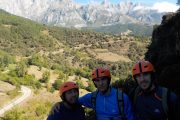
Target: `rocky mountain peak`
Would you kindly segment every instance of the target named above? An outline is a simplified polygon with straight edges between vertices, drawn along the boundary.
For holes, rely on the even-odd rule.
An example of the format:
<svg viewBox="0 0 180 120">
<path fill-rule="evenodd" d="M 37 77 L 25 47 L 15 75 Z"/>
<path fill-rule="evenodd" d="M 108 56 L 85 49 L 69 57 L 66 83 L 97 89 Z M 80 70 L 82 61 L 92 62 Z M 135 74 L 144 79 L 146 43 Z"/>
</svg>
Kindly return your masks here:
<svg viewBox="0 0 180 120">
<path fill-rule="evenodd" d="M 114 4 L 110 4 L 109 0 L 105 0 L 100 4 L 96 4 L 80 5 L 76 3 L 72 0 L 9 0 L 7 3 L 7 0 L 1 0 L 0 3 L 0 9 L 2 9 L 6 11 L 16 15 L 25 17 L 33 20 L 47 24 L 62 26 L 68 27 L 87 26 L 91 25 L 92 26 L 101 26 L 120 23 L 124 24 L 133 23 L 150 24 L 154 24 L 160 22 L 159 16 L 161 17 L 162 14 L 155 11 L 153 11 L 145 6 L 138 4 L 134 4 L 131 2 L 126 1 L 116 5 Z"/>
</svg>

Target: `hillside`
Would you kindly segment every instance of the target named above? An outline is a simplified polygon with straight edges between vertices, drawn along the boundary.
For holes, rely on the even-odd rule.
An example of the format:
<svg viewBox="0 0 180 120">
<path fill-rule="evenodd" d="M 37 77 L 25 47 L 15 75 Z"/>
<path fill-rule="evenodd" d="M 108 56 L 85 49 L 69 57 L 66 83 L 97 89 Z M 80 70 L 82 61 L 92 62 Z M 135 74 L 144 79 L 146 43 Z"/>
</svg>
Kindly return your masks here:
<svg viewBox="0 0 180 120">
<path fill-rule="evenodd" d="M 0 24 L 1 25 L 0 32 L 0 39 L 1 45 L 0 49 L 16 57 L 20 56 L 20 58 L 28 60 L 28 63 L 50 68 L 54 67 L 58 64 L 68 66 L 72 65 L 79 66 L 92 66 L 91 69 L 95 67 L 90 64 L 91 60 L 92 59 L 103 64 L 104 64 L 102 59 L 96 59 L 97 55 L 103 52 L 96 52 L 96 49 L 107 49 L 107 53 L 110 52 L 126 58 L 116 60 L 118 62 L 126 62 L 126 59 L 130 59 L 127 61 L 134 61 L 140 59 L 143 55 L 146 50 L 145 48 L 149 42 L 148 38 L 128 37 L 128 35 L 117 35 L 117 36 L 109 34 L 103 34 L 94 32 L 69 29 L 54 27 L 48 27 L 31 21 L 27 19 L 23 19 L 6 13 L 1 11 Z M 42 64 L 38 63 L 34 63 L 33 59 L 38 59 L 43 62 Z M 111 63 L 111 61 L 112 60 L 105 61 Z M 104 55 L 105 57 L 109 57 L 105 54 Z M 112 61 L 112 64 L 114 64 L 114 61 Z M 47 63 L 50 62 L 51 64 Z"/>
<path fill-rule="evenodd" d="M 119 24 L 121 23 L 118 24 L 110 25 L 98 27 L 93 27 L 83 28 L 85 29 L 94 30 L 98 32 L 106 33 L 119 34 L 123 33 L 129 30 L 130 31 L 132 32 L 130 34 L 137 36 L 151 36 L 152 34 L 153 27 L 151 25 L 137 24 L 131 24 L 133 23 L 129 24 L 131 23 L 127 24 Z"/>
<path fill-rule="evenodd" d="M 2 11 L 0 11 L 0 32 L 1 50 L 3 50 L 9 53 L 13 53 L 15 55 L 19 55 L 28 56 L 34 52 L 36 52 L 46 48 L 46 50 L 50 50 L 52 47 L 54 45 L 52 39 L 51 41 L 49 37 L 44 36 L 41 32 L 47 28 L 40 24 L 38 24 L 27 19 L 23 19 L 19 17 L 14 16 Z M 30 49 L 27 49 L 28 48 Z"/>
<path fill-rule="evenodd" d="M 90 80 L 90 74 L 91 70 L 98 66 L 108 66 L 112 72 L 112 76 L 113 82 L 119 79 L 121 80 L 125 78 L 130 74 L 132 65 L 134 62 L 144 57 L 144 53 L 146 52 L 146 47 L 150 42 L 149 38 L 143 37 L 137 37 L 128 35 L 117 35 L 97 33 L 91 31 L 70 29 L 55 27 L 51 27 L 37 23 L 27 19 L 12 15 L 3 11 L 0 11 L 0 75 L 0 80 L 10 84 L 19 88 L 20 85 L 24 85 L 29 86 L 34 92 L 30 99 L 23 104 L 24 108 L 18 107 L 5 115 L 5 118 L 13 120 L 17 119 L 22 120 L 27 119 L 41 120 L 46 117 L 53 103 L 59 100 L 58 92 L 57 91 L 59 86 L 63 81 L 72 80 L 76 81 L 82 89 L 81 95 L 88 91 L 93 91 L 94 87 Z M 17 112 L 19 116 L 15 116 Z"/>
</svg>

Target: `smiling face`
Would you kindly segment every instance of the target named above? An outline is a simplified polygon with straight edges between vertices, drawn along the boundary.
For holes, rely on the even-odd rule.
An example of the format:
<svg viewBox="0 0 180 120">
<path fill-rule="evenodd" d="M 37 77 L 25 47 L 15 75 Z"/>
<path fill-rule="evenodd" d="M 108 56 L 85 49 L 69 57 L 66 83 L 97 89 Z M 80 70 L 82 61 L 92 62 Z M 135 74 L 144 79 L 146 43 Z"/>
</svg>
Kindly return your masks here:
<svg viewBox="0 0 180 120">
<path fill-rule="evenodd" d="M 150 87 L 152 81 L 151 80 L 151 74 L 149 73 L 141 73 L 137 75 L 136 74 L 135 78 L 137 81 L 137 82 L 141 89 L 146 90 Z"/>
<path fill-rule="evenodd" d="M 99 77 L 101 78 L 96 78 L 94 81 L 94 83 L 99 91 L 102 92 L 106 92 L 109 86 L 109 81 L 107 77 Z"/>
</svg>

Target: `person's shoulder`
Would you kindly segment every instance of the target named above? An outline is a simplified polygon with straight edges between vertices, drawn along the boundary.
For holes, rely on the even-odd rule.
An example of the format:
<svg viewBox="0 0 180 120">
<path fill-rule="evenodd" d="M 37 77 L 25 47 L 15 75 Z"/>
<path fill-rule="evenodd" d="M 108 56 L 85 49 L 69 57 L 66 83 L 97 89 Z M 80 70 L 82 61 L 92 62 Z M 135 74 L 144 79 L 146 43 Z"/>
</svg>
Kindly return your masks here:
<svg viewBox="0 0 180 120">
<path fill-rule="evenodd" d="M 177 102 L 177 98 L 178 100 L 177 96 L 173 91 L 169 90 L 169 94 L 171 102 Z"/>
<path fill-rule="evenodd" d="M 166 87 L 158 86 L 158 90 L 162 91 L 166 89 L 168 93 L 169 91 L 170 95 L 175 96 L 177 95 L 170 89 Z"/>
<path fill-rule="evenodd" d="M 177 100 L 177 96 L 176 95 L 173 91 L 168 88 L 160 86 L 157 88 L 159 88 L 158 91 L 159 89 L 162 93 L 165 88 L 167 91 L 167 97 L 170 97 L 171 102 L 172 101 L 176 101 Z"/>
<path fill-rule="evenodd" d="M 62 109 L 61 105 L 62 107 L 62 102 L 58 102 L 54 104 L 50 112 L 49 113 L 47 120 L 54 120 L 59 119 L 60 111 L 60 109 Z"/>
<path fill-rule="evenodd" d="M 88 93 L 80 97 L 80 98 L 87 97 L 91 97 L 93 93 L 94 92 L 89 92 L 91 93 Z"/>
<path fill-rule="evenodd" d="M 117 91 L 122 92 L 123 92 L 121 89 L 117 88 L 111 87 L 111 92 L 113 93 L 117 93 Z"/>
<path fill-rule="evenodd" d="M 92 97 L 92 93 L 88 93 L 84 95 L 80 97 L 79 98 L 79 102 L 81 103 L 85 103 L 82 101 L 86 101 L 91 99 Z"/>
<path fill-rule="evenodd" d="M 52 115 L 56 113 L 60 112 L 61 109 L 63 109 L 63 103 L 62 102 L 58 102 L 56 103 L 55 103 L 51 110 L 50 114 Z"/>
</svg>

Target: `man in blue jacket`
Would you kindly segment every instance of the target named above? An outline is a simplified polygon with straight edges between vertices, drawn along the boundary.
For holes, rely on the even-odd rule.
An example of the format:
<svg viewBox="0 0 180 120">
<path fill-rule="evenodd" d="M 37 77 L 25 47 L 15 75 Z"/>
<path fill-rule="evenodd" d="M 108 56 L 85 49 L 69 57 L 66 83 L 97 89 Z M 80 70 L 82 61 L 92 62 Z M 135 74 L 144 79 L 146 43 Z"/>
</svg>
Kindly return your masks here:
<svg viewBox="0 0 180 120">
<path fill-rule="evenodd" d="M 77 101 L 78 101 L 79 95 L 79 89 L 76 83 L 72 82 L 64 82 L 66 83 L 62 84 L 59 90 L 60 90 L 60 96 L 62 100 L 62 102 L 59 102 L 55 104 L 50 113 L 47 119 L 48 120 L 85 120 L 85 114 L 84 110 L 81 105 L 79 105 Z"/>
<path fill-rule="evenodd" d="M 133 103 L 137 117 L 138 120 L 180 120 L 180 119 L 175 117 L 177 117 L 177 109 L 178 111 L 177 104 L 177 99 L 176 95 L 172 92 L 171 92 L 166 88 L 158 86 L 156 83 L 155 71 L 153 65 L 148 61 L 146 61 L 142 60 L 135 64 L 132 71 L 133 77 L 136 82 L 138 85 L 138 86 L 134 91 L 132 99 L 133 99 Z"/>
<path fill-rule="evenodd" d="M 92 79 L 97 89 L 95 96 L 95 100 L 93 100 L 94 96 L 94 93 L 89 93 L 83 96 L 79 99 L 80 104 L 81 104 L 87 107 L 94 109 L 96 113 L 97 120 L 134 120 L 134 114 L 132 110 L 131 104 L 129 100 L 127 95 L 125 94 L 126 93 L 122 94 L 122 99 L 120 100 L 118 100 L 118 93 L 116 89 L 111 87 L 110 85 L 111 77 L 110 72 L 108 69 L 104 68 L 98 68 L 92 71 Z M 122 104 L 119 105 L 120 101 Z M 123 92 L 121 91 L 120 91 L 121 93 Z"/>
</svg>

